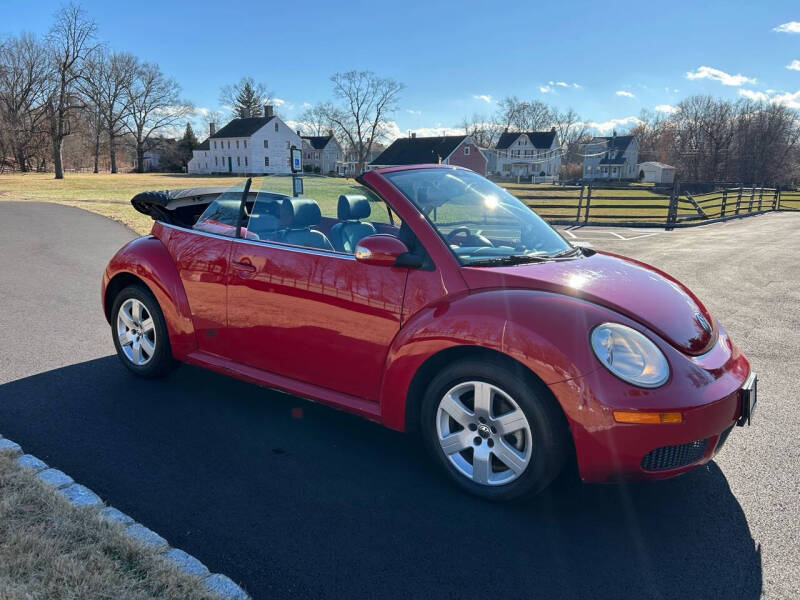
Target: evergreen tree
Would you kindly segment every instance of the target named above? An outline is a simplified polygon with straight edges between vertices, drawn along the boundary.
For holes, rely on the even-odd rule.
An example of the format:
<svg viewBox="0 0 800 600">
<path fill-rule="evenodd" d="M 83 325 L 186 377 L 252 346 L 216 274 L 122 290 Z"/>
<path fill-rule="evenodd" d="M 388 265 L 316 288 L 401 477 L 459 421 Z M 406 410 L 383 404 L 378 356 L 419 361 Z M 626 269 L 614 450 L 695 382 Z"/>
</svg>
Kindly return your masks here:
<svg viewBox="0 0 800 600">
<path fill-rule="evenodd" d="M 268 91 L 263 83 L 257 82 L 251 77 L 243 77 L 240 81 L 232 85 L 227 85 L 222 88 L 220 94 L 220 104 L 229 107 L 234 118 L 240 118 L 257 117 L 262 115 L 264 105 L 269 104 L 272 94 Z"/>
<path fill-rule="evenodd" d="M 259 96 L 254 89 L 250 81 L 245 80 L 236 97 L 234 107 L 234 111 L 239 118 L 245 118 L 258 116 L 261 109 Z"/>
<path fill-rule="evenodd" d="M 194 133 L 190 123 L 187 122 L 184 134 L 178 143 L 178 151 L 181 162 L 183 166 L 187 166 L 189 161 L 192 157 L 192 150 L 199 146 L 199 143 Z"/>
</svg>

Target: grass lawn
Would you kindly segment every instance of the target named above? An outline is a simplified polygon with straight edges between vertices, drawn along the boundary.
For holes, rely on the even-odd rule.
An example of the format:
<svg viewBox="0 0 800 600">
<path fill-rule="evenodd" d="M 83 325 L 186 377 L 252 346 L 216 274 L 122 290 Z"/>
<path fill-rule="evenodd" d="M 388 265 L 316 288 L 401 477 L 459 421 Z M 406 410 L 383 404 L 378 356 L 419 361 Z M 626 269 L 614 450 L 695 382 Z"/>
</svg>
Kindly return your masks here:
<svg viewBox="0 0 800 600">
<path fill-rule="evenodd" d="M 102 520 L 96 509 L 75 507 L 53 490 L 38 480 L 32 472 L 20 468 L 10 453 L 0 451 L 0 598 L 8 600 L 62 599 L 101 600 L 142 600 L 154 598 L 173 600 L 212 600 L 218 597 L 207 591 L 200 580 L 183 573 L 152 549 L 146 547 L 126 536 L 121 525 Z"/>
</svg>

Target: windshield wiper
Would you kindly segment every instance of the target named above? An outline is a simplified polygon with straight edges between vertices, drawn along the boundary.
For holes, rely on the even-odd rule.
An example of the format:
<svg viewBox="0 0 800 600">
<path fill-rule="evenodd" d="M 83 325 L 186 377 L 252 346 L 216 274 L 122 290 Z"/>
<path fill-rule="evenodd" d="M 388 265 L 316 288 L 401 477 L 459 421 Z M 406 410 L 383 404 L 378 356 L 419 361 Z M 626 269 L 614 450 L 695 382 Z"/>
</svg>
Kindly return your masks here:
<svg viewBox="0 0 800 600">
<path fill-rule="evenodd" d="M 545 255 L 509 255 L 507 256 L 495 257 L 472 261 L 467 262 L 465 266 L 503 266 L 539 262 L 545 262 L 551 259 Z"/>
<path fill-rule="evenodd" d="M 560 251 L 555 254 L 549 256 L 549 258 L 560 258 L 582 253 L 583 251 L 582 247 L 576 246 Z"/>
</svg>

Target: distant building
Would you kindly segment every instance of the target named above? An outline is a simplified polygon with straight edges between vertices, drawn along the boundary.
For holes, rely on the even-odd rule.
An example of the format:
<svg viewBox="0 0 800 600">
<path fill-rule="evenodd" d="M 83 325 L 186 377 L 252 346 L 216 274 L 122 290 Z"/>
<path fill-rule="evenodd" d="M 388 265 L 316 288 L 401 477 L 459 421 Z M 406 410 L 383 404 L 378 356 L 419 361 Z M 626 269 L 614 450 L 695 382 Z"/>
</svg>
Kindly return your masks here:
<svg viewBox="0 0 800 600">
<path fill-rule="evenodd" d="M 629 180 L 636 179 L 638 175 L 636 168 L 638 161 L 638 139 L 634 135 L 617 136 L 615 132 L 612 137 L 595 137 L 586 145 L 584 153 L 583 178 L 587 180 Z"/>
<path fill-rule="evenodd" d="M 660 184 L 671 184 L 674 182 L 676 171 L 675 167 L 663 163 L 652 161 L 648 161 L 639 164 L 636 169 L 638 174 L 637 178 L 641 181 Z"/>
<path fill-rule="evenodd" d="M 460 166 L 470 169 L 482 175 L 487 175 L 487 160 L 469 135 L 426 137 L 417 137 L 412 132 L 411 137 L 397 139 L 384 151 L 370 162 L 370 167 L 375 168 L 400 165 L 425 164 L 444 164 Z"/>
<path fill-rule="evenodd" d="M 188 173 L 276 174 L 291 172 L 291 147 L 302 148 L 302 141 L 299 135 L 278 117 L 274 115 L 272 106 L 266 105 L 263 117 L 236 118 L 216 132 L 214 123 L 210 124 L 209 147 L 204 149 L 205 141 L 200 148 L 194 150 L 192 159 L 188 162 Z"/>
<path fill-rule="evenodd" d="M 332 132 L 325 136 L 302 136 L 303 165 L 304 171 L 325 174 L 337 173 L 337 164 L 343 159 L 343 151 L 341 146 L 334 136 Z"/>
<path fill-rule="evenodd" d="M 547 180 L 557 179 L 561 163 L 561 151 L 557 133 L 554 128 L 549 131 L 539 132 L 503 132 L 495 146 L 494 156 L 490 159 L 493 174 L 508 177 L 541 178 Z"/>
</svg>

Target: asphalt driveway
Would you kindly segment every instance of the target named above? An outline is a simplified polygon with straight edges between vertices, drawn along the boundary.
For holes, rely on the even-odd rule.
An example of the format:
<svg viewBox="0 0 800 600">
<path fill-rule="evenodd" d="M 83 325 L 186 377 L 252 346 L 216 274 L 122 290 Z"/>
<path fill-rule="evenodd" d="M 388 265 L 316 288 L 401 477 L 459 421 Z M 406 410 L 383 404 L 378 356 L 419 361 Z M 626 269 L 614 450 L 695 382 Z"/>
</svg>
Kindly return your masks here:
<svg viewBox="0 0 800 600">
<path fill-rule="evenodd" d="M 0 431 L 209 565 L 242 584 L 256 598 L 314 597 L 515 598 L 547 597 L 716 598 L 799 597 L 800 591 L 800 416 L 796 373 L 800 352 L 800 214 L 774 214 L 708 227 L 616 241 L 594 240 L 595 245 L 651 262 L 684 280 L 723 322 L 760 372 L 760 401 L 753 428 L 735 429 L 718 460 L 681 478 L 656 484 L 584 486 L 567 477 L 528 506 L 494 506 L 464 495 L 447 483 L 427 460 L 415 439 L 327 408 L 186 366 L 160 382 L 136 379 L 119 364 L 99 303 L 100 275 L 107 259 L 133 235 L 125 228 L 96 215 L 57 205 L 1 202 L 0 219 Z"/>
</svg>

